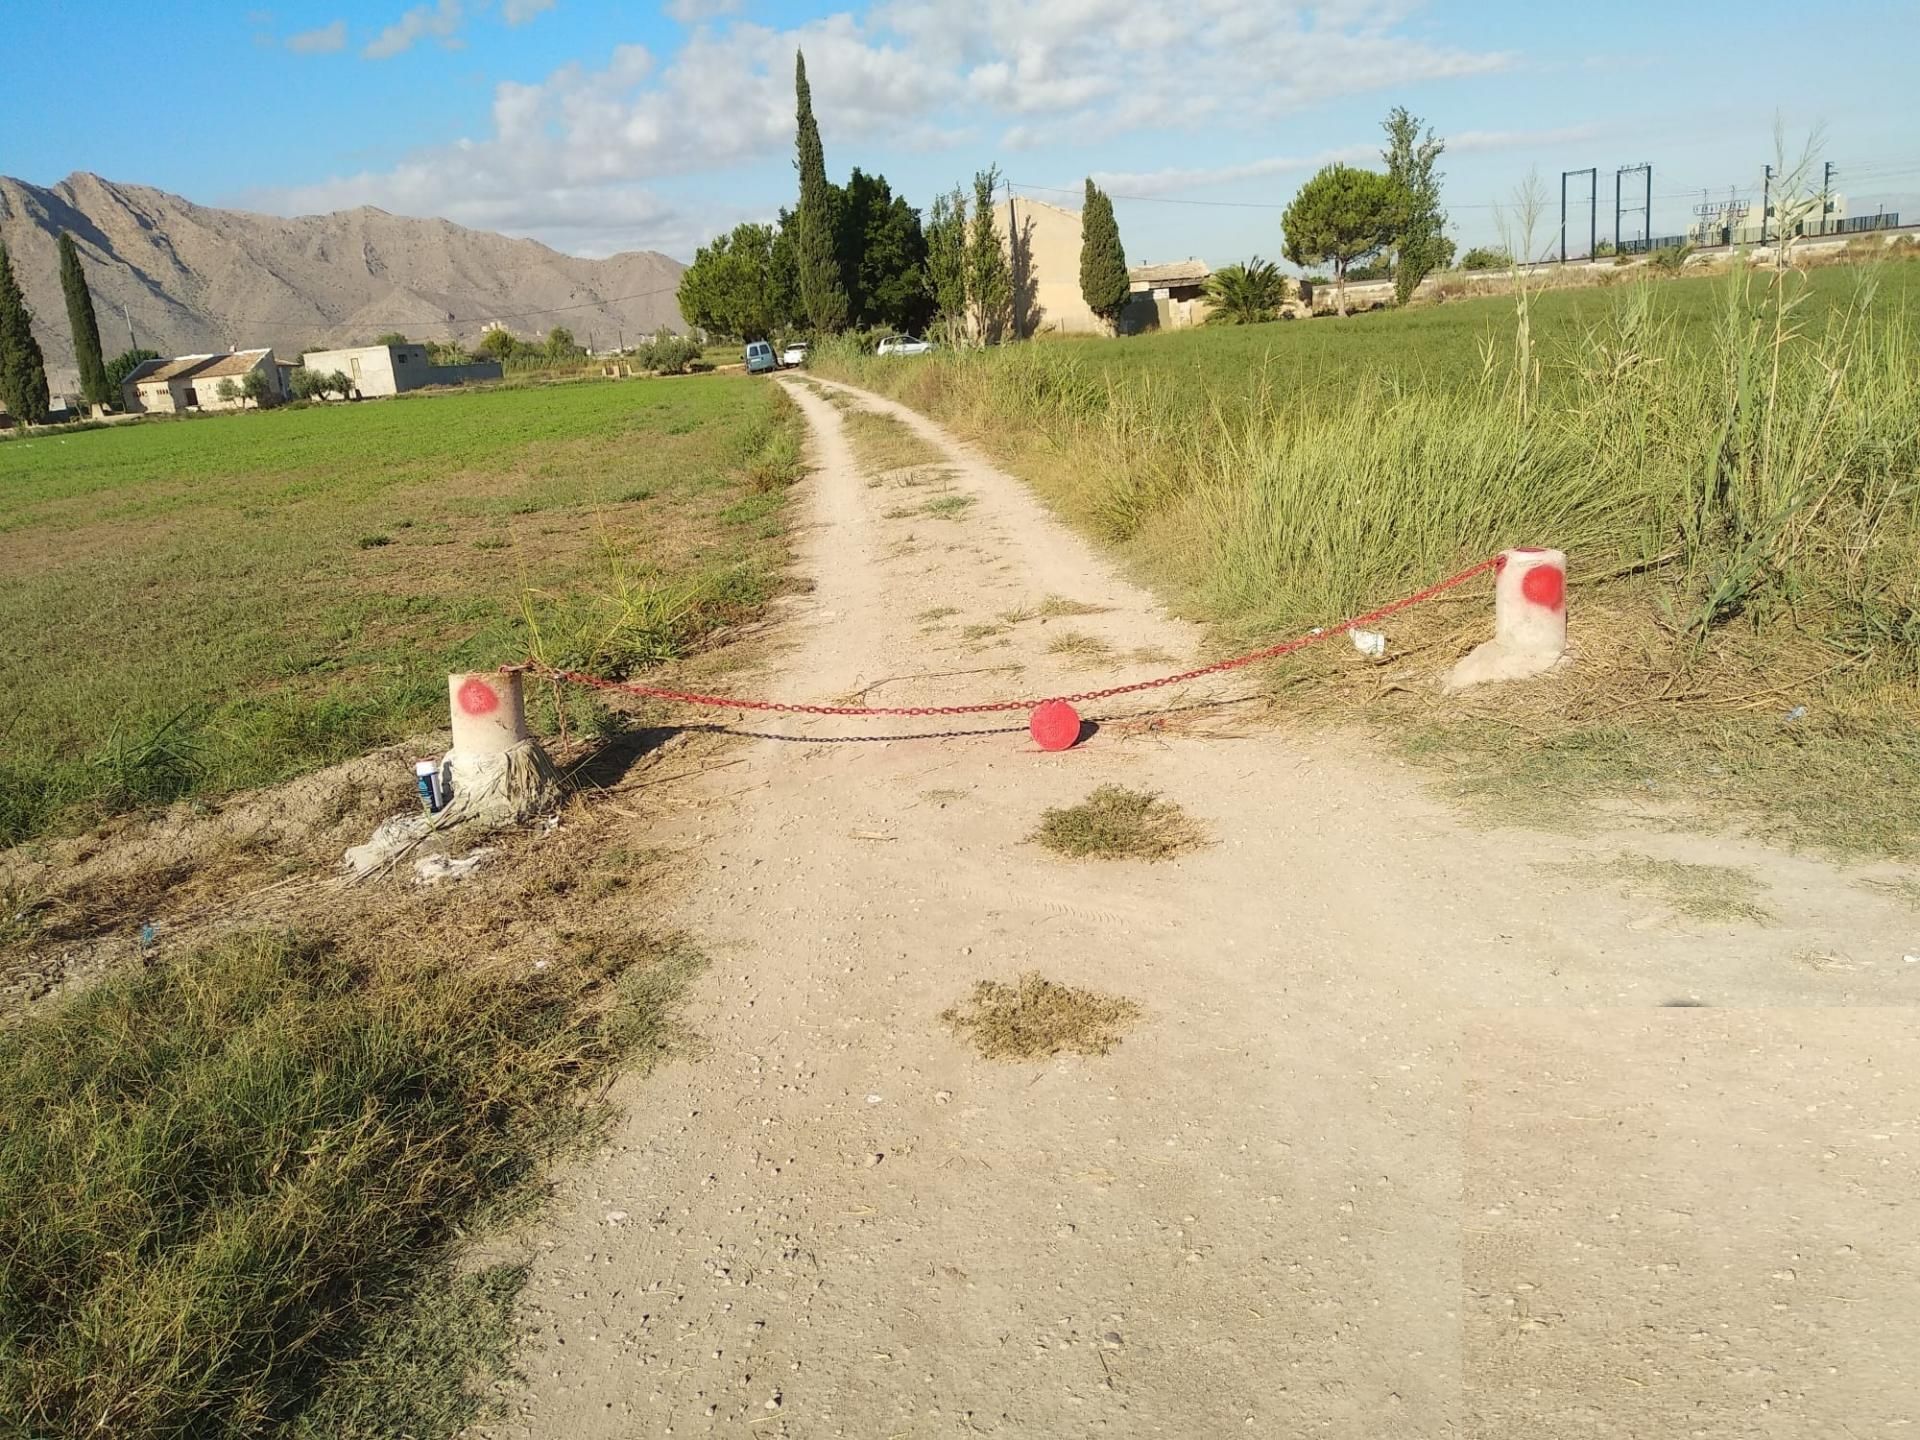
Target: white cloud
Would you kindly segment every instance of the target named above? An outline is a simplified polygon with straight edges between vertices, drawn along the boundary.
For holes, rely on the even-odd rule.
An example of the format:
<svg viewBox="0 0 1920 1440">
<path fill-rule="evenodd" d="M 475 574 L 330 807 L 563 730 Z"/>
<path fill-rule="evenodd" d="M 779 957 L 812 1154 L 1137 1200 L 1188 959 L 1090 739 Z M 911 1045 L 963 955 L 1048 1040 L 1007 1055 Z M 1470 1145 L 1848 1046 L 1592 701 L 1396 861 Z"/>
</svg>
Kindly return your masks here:
<svg viewBox="0 0 1920 1440">
<path fill-rule="evenodd" d="M 868 15 L 835 14 L 782 30 L 741 18 L 696 26 L 664 64 L 641 46 L 620 46 L 599 68 L 570 63 L 535 83 L 503 82 L 495 88 L 490 132 L 417 153 L 390 170 L 346 176 L 261 197 L 272 209 L 306 211 L 371 203 L 403 213 L 434 214 L 572 245 L 603 244 L 619 232 L 632 244 L 667 247 L 690 223 L 647 188 L 666 177 L 720 171 L 789 154 L 793 136 L 793 55 L 802 47 L 831 163 L 842 169 L 873 149 L 948 147 L 999 122 L 993 148 L 1082 142 L 1110 145 L 1131 135 L 1178 131 L 1200 136 L 1257 132 L 1278 117 L 1333 97 L 1506 69 L 1513 57 L 1434 45 L 1404 32 L 1405 0 L 1334 0 L 1312 7 L 1274 0 L 1049 0 L 881 0 Z M 373 57 L 396 54 L 429 35 L 448 44 L 461 20 L 460 0 L 416 7 L 366 49 Z M 669 0 L 669 13 L 692 24 L 731 12 L 732 0 Z M 1294 163 L 1277 159 L 1195 175 L 1229 179 L 1276 172 Z M 756 194 L 742 201 L 741 214 L 771 210 L 781 196 Z M 1208 182 L 1170 172 L 1141 181 L 1166 186 Z"/>
<path fill-rule="evenodd" d="M 285 42 L 288 49 L 296 53 L 307 54 L 321 54 L 337 52 L 345 48 L 347 37 L 347 27 L 344 19 L 337 19 L 328 25 L 289 36 Z"/>
<path fill-rule="evenodd" d="M 503 17 L 508 26 L 517 26 L 528 22 L 554 7 L 556 0 L 505 0 L 503 7 Z"/>
<path fill-rule="evenodd" d="M 662 8 L 669 17 L 681 23 L 690 25 L 724 15 L 739 13 L 743 0 L 668 0 Z"/>
<path fill-rule="evenodd" d="M 463 19 L 461 0 L 438 0 L 436 5 L 420 5 L 404 13 L 400 20 L 382 30 L 361 52 L 368 59 L 392 58 L 412 48 L 419 40 L 434 38 L 445 48 L 458 48 L 461 42 L 457 38 Z"/>
</svg>

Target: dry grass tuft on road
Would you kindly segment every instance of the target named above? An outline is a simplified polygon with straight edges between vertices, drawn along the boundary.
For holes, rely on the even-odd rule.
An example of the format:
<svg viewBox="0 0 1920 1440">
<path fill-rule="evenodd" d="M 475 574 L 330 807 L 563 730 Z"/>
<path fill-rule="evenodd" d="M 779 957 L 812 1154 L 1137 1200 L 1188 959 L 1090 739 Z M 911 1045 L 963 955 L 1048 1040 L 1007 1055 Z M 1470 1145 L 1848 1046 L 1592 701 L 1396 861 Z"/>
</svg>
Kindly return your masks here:
<svg viewBox="0 0 1920 1440">
<path fill-rule="evenodd" d="M 1130 999 L 1060 985 L 1030 971 L 1014 985 L 985 980 L 978 982 L 966 1003 L 943 1012 L 941 1018 L 986 1059 L 1033 1060 L 1064 1052 L 1090 1056 L 1107 1054 L 1141 1014 L 1139 1005 Z"/>
<path fill-rule="evenodd" d="M 1773 917 L 1760 902 L 1762 887 L 1750 873 L 1737 867 L 1676 861 L 1627 852 L 1608 860 L 1585 861 L 1545 867 L 1558 873 L 1611 881 L 1629 895 L 1660 901 L 1682 917 L 1713 923 L 1768 923 Z"/>
<path fill-rule="evenodd" d="M 1047 810 L 1031 839 L 1045 848 L 1070 858 L 1165 860 L 1201 846 L 1206 839 L 1198 824 L 1172 803 L 1160 799 L 1155 794 L 1113 785 L 1098 786 L 1080 805 Z"/>
</svg>

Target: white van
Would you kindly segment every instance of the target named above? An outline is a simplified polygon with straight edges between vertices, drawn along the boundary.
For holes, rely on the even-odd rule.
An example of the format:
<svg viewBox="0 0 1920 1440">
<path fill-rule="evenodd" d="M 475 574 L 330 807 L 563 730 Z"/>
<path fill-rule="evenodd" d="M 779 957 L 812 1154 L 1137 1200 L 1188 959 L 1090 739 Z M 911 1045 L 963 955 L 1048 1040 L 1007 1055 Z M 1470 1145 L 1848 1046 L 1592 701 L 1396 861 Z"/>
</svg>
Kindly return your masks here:
<svg viewBox="0 0 1920 1440">
<path fill-rule="evenodd" d="M 775 371 L 779 368 L 778 360 L 771 345 L 765 341 L 749 342 L 745 349 L 745 362 L 749 373 L 759 373 Z"/>
</svg>

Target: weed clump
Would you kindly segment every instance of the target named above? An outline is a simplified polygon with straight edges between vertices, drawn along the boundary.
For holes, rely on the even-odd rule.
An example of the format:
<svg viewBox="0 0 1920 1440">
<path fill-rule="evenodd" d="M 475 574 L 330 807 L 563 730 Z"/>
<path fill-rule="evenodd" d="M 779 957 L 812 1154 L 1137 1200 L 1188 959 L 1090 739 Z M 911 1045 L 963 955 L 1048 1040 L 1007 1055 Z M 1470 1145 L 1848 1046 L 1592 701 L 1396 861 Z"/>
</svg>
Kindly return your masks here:
<svg viewBox="0 0 1920 1440">
<path fill-rule="evenodd" d="M 1107 1054 L 1120 1039 L 1122 1031 L 1140 1018 L 1140 1006 L 1130 999 L 1063 986 L 1030 971 L 1015 985 L 986 980 L 978 981 L 966 1003 L 943 1011 L 940 1018 L 987 1059 L 1034 1060 L 1065 1052 L 1089 1056 Z"/>
<path fill-rule="evenodd" d="M 1205 839 L 1198 825 L 1175 805 L 1154 794 L 1113 785 L 1098 786 L 1080 805 L 1047 810 L 1031 840 L 1068 858 L 1084 858 L 1164 860 L 1199 847 Z"/>
</svg>

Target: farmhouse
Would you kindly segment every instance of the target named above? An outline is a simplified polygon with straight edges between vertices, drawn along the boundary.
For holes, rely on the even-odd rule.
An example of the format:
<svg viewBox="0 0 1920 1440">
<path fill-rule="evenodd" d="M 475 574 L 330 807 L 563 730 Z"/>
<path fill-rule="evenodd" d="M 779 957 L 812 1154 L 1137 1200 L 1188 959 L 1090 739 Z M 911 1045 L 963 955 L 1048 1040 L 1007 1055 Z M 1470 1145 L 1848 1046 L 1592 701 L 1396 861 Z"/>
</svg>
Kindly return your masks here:
<svg viewBox="0 0 1920 1440">
<path fill-rule="evenodd" d="M 231 381 L 236 392 L 249 374 L 262 373 L 271 392 L 280 399 L 287 396 L 271 348 L 264 348 L 217 354 L 192 355 L 143 362 L 121 382 L 122 407 L 129 413 L 177 413 L 196 409 L 206 411 L 238 409 L 250 403 L 237 393 L 230 399 L 221 395 L 222 381 Z"/>
<path fill-rule="evenodd" d="M 462 384 L 470 381 L 501 379 L 502 367 L 498 361 L 483 361 L 460 365 L 433 365 L 425 344 L 411 343 L 402 345 L 376 345 L 307 353 L 302 360 L 303 367 L 311 371 L 344 374 L 359 394 L 368 397 L 392 395 L 429 386 Z"/>
<path fill-rule="evenodd" d="M 1008 249 L 1014 292 L 1014 331 L 1023 338 L 1047 331 L 1074 334 L 1106 334 L 1107 326 L 1087 305 L 1080 291 L 1079 276 L 1082 229 L 1080 213 L 1020 195 L 996 205 L 995 222 Z"/>
</svg>

